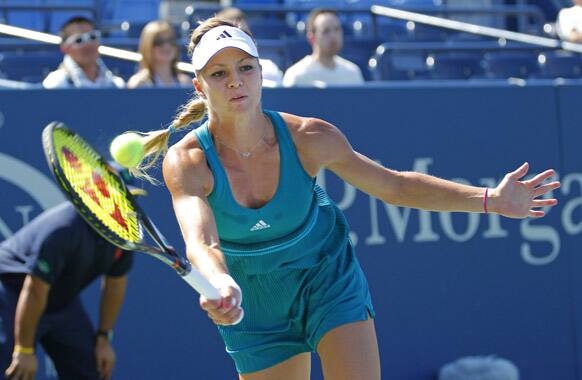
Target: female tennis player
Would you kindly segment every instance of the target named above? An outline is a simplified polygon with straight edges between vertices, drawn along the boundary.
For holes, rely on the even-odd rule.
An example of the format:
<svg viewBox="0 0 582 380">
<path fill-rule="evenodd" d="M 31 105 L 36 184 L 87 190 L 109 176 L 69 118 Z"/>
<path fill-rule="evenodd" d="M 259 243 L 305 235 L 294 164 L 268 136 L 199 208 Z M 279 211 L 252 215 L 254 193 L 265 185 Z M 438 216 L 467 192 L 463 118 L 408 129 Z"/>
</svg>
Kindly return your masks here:
<svg viewBox="0 0 582 380">
<path fill-rule="evenodd" d="M 339 129 L 324 120 L 265 110 L 261 106 L 261 69 L 255 44 L 247 32 L 222 20 L 211 18 L 200 24 L 192 34 L 190 46 L 196 77 L 193 81 L 197 97 L 189 102 L 167 130 L 151 132 L 147 138 L 148 160 L 141 165 L 142 170 L 167 148 L 168 135 L 176 128 L 183 128 L 208 114 L 208 121 L 170 148 L 163 162 L 164 179 L 172 196 L 174 209 L 186 244 L 188 257 L 199 270 L 221 289 L 223 299 L 215 303 L 201 297 L 201 306 L 217 326 L 241 379 L 310 379 L 310 351 L 320 354 L 325 379 L 380 379 L 380 363 L 374 323 L 374 312 L 367 283 L 348 237 L 349 228 L 341 212 L 314 181 L 319 170 L 326 168 L 364 192 L 391 204 L 437 211 L 494 212 L 511 218 L 542 217 L 545 212 L 539 208 L 556 205 L 556 199 L 537 199 L 560 186 L 559 182 L 547 182 L 555 171 L 547 170 L 526 181 L 519 180 L 528 172 L 528 163 L 507 174 L 497 187 L 489 189 L 464 185 L 413 172 L 400 172 L 383 167 L 353 149 Z"/>
</svg>

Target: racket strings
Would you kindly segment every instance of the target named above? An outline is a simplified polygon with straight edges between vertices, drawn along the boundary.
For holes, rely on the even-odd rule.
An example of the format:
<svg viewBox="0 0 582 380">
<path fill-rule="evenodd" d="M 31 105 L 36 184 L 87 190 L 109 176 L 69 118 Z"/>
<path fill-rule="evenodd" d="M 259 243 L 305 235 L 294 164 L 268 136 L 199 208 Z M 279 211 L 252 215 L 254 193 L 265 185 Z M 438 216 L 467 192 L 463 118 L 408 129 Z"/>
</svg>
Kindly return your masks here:
<svg viewBox="0 0 582 380">
<path fill-rule="evenodd" d="M 143 237 L 143 231 L 139 222 L 136 212 L 131 203 L 127 198 L 126 188 L 114 174 L 110 173 L 107 167 L 102 163 L 98 154 L 78 136 L 69 134 L 64 131 L 55 131 L 54 140 L 56 156 L 63 171 L 66 181 L 75 193 L 100 222 L 121 238 L 134 243 L 140 242 Z"/>
</svg>

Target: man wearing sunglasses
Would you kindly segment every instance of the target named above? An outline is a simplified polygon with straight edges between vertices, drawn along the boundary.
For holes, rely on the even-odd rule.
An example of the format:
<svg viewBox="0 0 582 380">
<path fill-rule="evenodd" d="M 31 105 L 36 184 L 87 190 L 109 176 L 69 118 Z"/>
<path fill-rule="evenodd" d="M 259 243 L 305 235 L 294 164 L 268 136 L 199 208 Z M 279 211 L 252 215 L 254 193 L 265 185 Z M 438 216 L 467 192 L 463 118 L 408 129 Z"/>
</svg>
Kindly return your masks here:
<svg viewBox="0 0 582 380">
<path fill-rule="evenodd" d="M 64 23 L 60 30 L 62 41 L 60 47 L 65 56 L 58 69 L 50 73 L 43 81 L 43 87 L 50 89 L 61 88 L 123 88 L 125 84 L 123 79 L 114 75 L 105 65 L 99 56 L 98 50 L 101 36 L 93 21 L 83 16 L 75 16 Z"/>
</svg>

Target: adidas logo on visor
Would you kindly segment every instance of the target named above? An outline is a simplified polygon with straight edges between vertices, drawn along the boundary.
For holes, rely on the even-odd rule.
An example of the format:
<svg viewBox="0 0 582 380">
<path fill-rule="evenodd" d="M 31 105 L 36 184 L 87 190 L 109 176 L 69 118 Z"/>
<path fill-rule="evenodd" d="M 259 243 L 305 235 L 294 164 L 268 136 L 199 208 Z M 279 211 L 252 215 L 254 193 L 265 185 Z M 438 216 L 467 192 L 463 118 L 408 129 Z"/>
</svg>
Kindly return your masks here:
<svg viewBox="0 0 582 380">
<path fill-rule="evenodd" d="M 271 226 L 264 221 L 262 220 L 261 220 L 255 224 L 249 231 L 252 231 L 250 232 L 261 230 L 270 228 Z"/>
<path fill-rule="evenodd" d="M 232 37 L 226 30 L 222 32 L 216 39 L 217 40 L 219 40 L 225 38 L 232 38 Z"/>
<path fill-rule="evenodd" d="M 203 69 L 210 59 L 220 51 L 225 48 L 231 47 L 240 49 L 252 56 L 258 58 L 258 52 L 255 44 L 249 35 L 237 28 L 226 26 L 220 26 L 212 29 L 203 35 L 192 54 L 192 63 L 195 70 L 199 70 Z"/>
</svg>

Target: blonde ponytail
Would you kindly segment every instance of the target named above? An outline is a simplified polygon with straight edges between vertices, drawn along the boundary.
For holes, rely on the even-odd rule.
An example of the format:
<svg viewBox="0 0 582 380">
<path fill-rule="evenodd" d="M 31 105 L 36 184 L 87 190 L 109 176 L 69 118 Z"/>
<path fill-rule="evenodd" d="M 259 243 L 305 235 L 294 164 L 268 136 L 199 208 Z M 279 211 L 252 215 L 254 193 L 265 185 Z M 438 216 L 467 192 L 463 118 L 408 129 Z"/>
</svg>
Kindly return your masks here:
<svg viewBox="0 0 582 380">
<path fill-rule="evenodd" d="M 191 124 L 203 119 L 206 114 L 206 104 L 202 99 L 198 98 L 194 98 L 191 100 L 180 109 L 180 111 L 171 124 L 176 130 L 181 128 L 186 127 Z"/>
<path fill-rule="evenodd" d="M 192 98 L 187 104 L 183 105 L 169 127 L 166 129 L 142 133 L 145 152 L 143 159 L 136 167 L 129 170 L 131 174 L 137 178 L 144 179 L 154 184 L 159 182 L 148 174 L 147 170 L 155 166 L 159 158 L 167 153 L 169 139 L 170 135 L 176 131 L 185 128 L 194 123 L 203 119 L 206 114 L 206 104 L 202 99 L 196 98 Z"/>
</svg>

